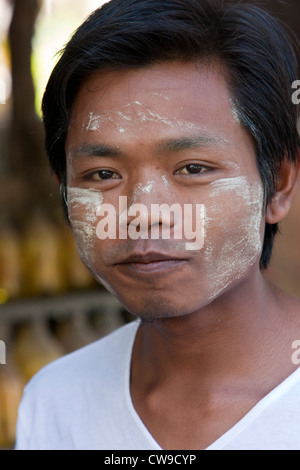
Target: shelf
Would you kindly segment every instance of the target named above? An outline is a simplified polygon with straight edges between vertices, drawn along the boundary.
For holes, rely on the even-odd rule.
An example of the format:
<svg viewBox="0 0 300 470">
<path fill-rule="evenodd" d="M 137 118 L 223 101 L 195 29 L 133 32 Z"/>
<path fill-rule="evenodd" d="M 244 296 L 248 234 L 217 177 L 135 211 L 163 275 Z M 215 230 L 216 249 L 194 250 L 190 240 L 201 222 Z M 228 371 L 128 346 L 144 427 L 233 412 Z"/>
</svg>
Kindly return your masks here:
<svg viewBox="0 0 300 470">
<path fill-rule="evenodd" d="M 111 294 L 107 292 L 98 290 L 91 291 L 77 291 L 73 293 L 38 298 L 22 299 L 9 302 L 0 306 L 0 320 L 19 321 L 25 319 L 33 319 L 38 317 L 55 315 L 55 317 L 69 313 L 73 313 L 90 310 L 97 310 L 105 312 L 108 310 L 122 311 L 123 307 L 119 301 Z"/>
</svg>

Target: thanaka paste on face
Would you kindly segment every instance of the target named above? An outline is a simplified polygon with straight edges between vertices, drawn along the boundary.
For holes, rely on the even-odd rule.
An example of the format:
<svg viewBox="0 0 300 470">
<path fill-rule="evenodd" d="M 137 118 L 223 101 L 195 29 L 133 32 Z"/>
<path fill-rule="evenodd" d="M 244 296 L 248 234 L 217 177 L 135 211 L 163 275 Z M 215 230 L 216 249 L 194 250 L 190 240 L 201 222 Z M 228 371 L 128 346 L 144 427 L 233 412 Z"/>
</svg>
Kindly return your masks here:
<svg viewBox="0 0 300 470">
<path fill-rule="evenodd" d="M 220 179 L 210 183 L 211 191 L 208 198 L 211 203 L 206 206 L 203 216 L 204 223 L 203 227 L 204 247 L 203 260 L 209 283 L 209 298 L 213 299 L 223 291 L 234 280 L 241 278 L 246 271 L 257 259 L 260 254 L 262 246 L 262 236 L 261 232 L 263 203 L 263 189 L 261 183 L 252 183 L 244 176 Z M 97 218 L 96 211 L 103 201 L 102 191 L 68 187 L 68 201 L 71 223 L 77 243 L 80 255 L 84 263 L 93 271 L 93 252 L 97 242 L 96 228 Z M 227 225 L 227 219 L 222 215 L 223 207 L 222 201 L 229 199 L 231 194 L 234 206 L 240 201 L 238 214 L 239 218 L 238 230 L 232 232 Z M 210 227 L 217 225 L 230 234 L 222 247 L 217 247 L 212 243 L 208 234 Z M 176 247 L 179 251 L 195 249 L 194 243 L 186 242 L 184 246 L 177 243 Z M 144 186 L 138 186 L 137 191 L 144 192 L 150 192 L 154 187 L 154 182 L 149 182 Z"/>
<path fill-rule="evenodd" d="M 87 119 L 86 117 L 82 127 L 86 131 L 99 131 L 103 123 L 111 122 L 116 126 L 119 132 L 123 133 L 131 126 L 133 126 L 138 123 L 147 122 L 154 122 L 164 124 L 173 128 L 179 127 L 183 130 L 206 130 L 201 128 L 193 123 L 186 120 L 177 119 L 176 116 L 174 119 L 170 119 L 148 108 L 143 108 L 141 102 L 134 102 L 132 103 L 128 103 L 124 108 L 134 105 L 141 109 L 135 112 L 133 117 L 124 111 L 112 110 L 106 113 L 102 114 L 91 112 L 90 111 Z"/>
<path fill-rule="evenodd" d="M 237 177 L 221 179 L 215 181 L 210 184 L 212 190 L 209 195 L 209 199 L 212 203 L 207 205 L 207 214 L 205 220 L 205 226 L 209 234 L 209 227 L 218 223 L 221 229 L 230 234 L 222 247 L 216 247 L 211 243 L 209 235 L 206 235 L 205 240 L 204 256 L 209 280 L 210 300 L 216 298 L 230 284 L 235 280 L 240 279 L 251 266 L 257 261 L 261 253 L 263 236 L 262 231 L 264 224 L 263 212 L 264 200 L 264 193 L 262 184 L 258 182 L 250 182 L 246 176 L 237 176 Z M 236 230 L 231 230 L 227 219 L 222 216 L 222 212 L 223 206 L 221 201 L 227 199 L 231 199 L 236 207 L 239 200 L 239 210 L 235 213 L 239 221 Z"/>
<path fill-rule="evenodd" d="M 210 287 L 210 299 L 214 298 L 224 290 L 232 280 L 232 276 L 236 279 L 240 278 L 244 273 L 255 261 L 261 250 L 262 245 L 261 236 L 261 223 L 263 203 L 263 192 L 261 184 L 251 185 L 245 176 L 221 179 L 210 183 L 212 190 L 209 197 L 211 203 L 207 206 L 203 215 L 203 236 L 205 241 L 204 250 L 204 259 L 207 269 Z M 68 188 L 68 199 L 70 207 L 70 218 L 79 250 L 80 255 L 87 266 L 92 269 L 93 263 L 90 257 L 97 240 L 96 231 L 97 218 L 96 213 L 97 208 L 103 201 L 102 192 L 90 189 Z M 229 197 L 233 193 L 242 203 L 239 226 L 240 230 L 235 237 L 230 236 L 221 250 L 216 250 L 207 237 L 207 230 L 213 221 L 220 224 L 222 220 L 222 199 Z M 117 125 L 118 130 L 123 129 L 116 117 L 128 123 L 133 119 L 123 112 L 117 111 L 113 114 L 101 115 L 90 114 L 86 131 L 99 130 L 103 121 L 109 121 Z M 178 126 L 188 128 L 200 128 L 191 123 L 176 120 L 172 121 L 152 112 L 148 108 L 147 112 L 138 112 L 135 117 L 139 121 L 155 121 L 168 126 Z M 133 192 L 132 205 L 136 202 L 141 194 L 156 194 L 156 181 L 149 180 L 144 184 L 140 183 L 136 184 Z M 72 208 L 81 205 L 82 213 L 86 214 L 85 220 L 77 219 L 72 214 Z M 236 163 L 228 161 L 228 166 L 232 167 L 239 174 L 241 170 Z M 196 249 L 193 243 L 185 242 L 185 250 Z M 162 180 L 166 188 L 168 184 L 167 177 L 163 175 Z M 135 105 L 142 106 L 140 102 L 134 102 Z M 241 252 L 248 255 L 241 257 Z M 177 246 L 182 250 L 182 244 Z"/>
<path fill-rule="evenodd" d="M 162 175 L 162 180 L 166 188 L 168 188 L 169 184 L 169 181 L 166 175 Z"/>
<path fill-rule="evenodd" d="M 93 189 L 89 189 L 67 186 L 67 192 L 68 212 L 69 218 L 74 234 L 80 256 L 85 265 L 91 266 L 90 260 L 95 244 L 95 234 L 97 218 L 96 212 L 97 208 L 103 201 L 103 196 L 101 191 Z"/>
</svg>

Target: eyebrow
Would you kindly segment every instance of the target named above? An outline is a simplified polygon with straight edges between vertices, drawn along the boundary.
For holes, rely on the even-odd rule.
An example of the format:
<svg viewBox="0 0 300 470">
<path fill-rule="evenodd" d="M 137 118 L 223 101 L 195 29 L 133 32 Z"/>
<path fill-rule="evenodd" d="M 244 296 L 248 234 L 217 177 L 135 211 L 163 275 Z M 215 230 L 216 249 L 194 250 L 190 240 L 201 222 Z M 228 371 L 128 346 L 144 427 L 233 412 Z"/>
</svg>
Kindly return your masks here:
<svg viewBox="0 0 300 470">
<path fill-rule="evenodd" d="M 164 140 L 163 142 L 159 144 L 159 151 L 163 153 L 164 152 L 179 152 L 188 149 L 192 148 L 211 147 L 211 146 L 216 147 L 224 146 L 228 141 L 225 137 L 216 135 L 212 136 L 205 135 L 199 135 L 176 138 L 174 139 L 172 138 Z"/>
<path fill-rule="evenodd" d="M 210 147 L 221 147 L 229 141 L 223 136 L 216 135 L 210 136 L 202 134 L 201 135 L 185 136 L 177 138 L 167 138 L 160 142 L 157 147 L 158 153 L 174 152 L 178 152 L 193 148 Z M 96 144 L 91 144 L 83 143 L 82 145 L 72 150 L 73 157 L 115 157 L 124 155 L 124 152 L 121 151 L 119 147 L 109 145 L 100 143 Z"/>
<path fill-rule="evenodd" d="M 119 148 L 110 146 L 105 144 L 87 144 L 85 143 L 74 149 L 72 149 L 72 153 L 74 157 L 90 157 L 94 156 L 98 157 L 113 156 L 118 156 L 122 154 L 121 150 Z"/>
</svg>

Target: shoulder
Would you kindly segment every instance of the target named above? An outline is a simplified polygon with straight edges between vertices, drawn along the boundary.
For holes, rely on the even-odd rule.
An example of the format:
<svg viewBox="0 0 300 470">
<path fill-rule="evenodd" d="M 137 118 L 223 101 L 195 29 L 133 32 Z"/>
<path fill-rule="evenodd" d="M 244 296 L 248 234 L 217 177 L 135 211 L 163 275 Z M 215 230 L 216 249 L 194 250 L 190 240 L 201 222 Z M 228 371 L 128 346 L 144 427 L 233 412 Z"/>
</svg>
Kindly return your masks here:
<svg viewBox="0 0 300 470">
<path fill-rule="evenodd" d="M 17 431 L 17 442 L 16 449 L 27 448 L 73 448 L 76 438 L 79 443 L 84 442 L 86 438 L 82 433 L 90 432 L 90 425 L 100 422 L 107 422 L 107 412 L 121 402 L 130 368 L 131 352 L 139 322 L 135 321 L 124 326 L 107 336 L 91 344 L 61 358 L 44 367 L 30 381 L 25 388 L 19 409 Z M 97 411 L 97 421 L 93 418 Z"/>
<path fill-rule="evenodd" d="M 57 392 L 59 386 L 65 387 L 66 383 L 74 385 L 78 382 L 82 384 L 83 379 L 92 380 L 93 375 L 97 372 L 97 380 L 101 379 L 102 375 L 101 372 L 104 373 L 108 370 L 112 370 L 112 366 L 119 365 L 123 362 L 125 354 L 130 354 L 132 346 L 138 326 L 139 322 L 132 322 L 125 325 L 107 336 L 80 349 L 68 354 L 44 367 L 33 377 L 26 387 L 26 390 L 31 390 L 46 385 L 51 388 L 54 386 Z"/>
<path fill-rule="evenodd" d="M 68 354 L 44 367 L 29 381 L 25 388 L 22 399 L 19 414 L 46 416 L 52 410 L 72 410 L 78 402 L 82 401 L 84 396 L 91 401 L 104 397 L 108 390 L 120 389 L 127 364 L 130 360 L 132 347 L 139 322 L 132 322 L 122 327 L 105 337 L 72 353 Z"/>
</svg>

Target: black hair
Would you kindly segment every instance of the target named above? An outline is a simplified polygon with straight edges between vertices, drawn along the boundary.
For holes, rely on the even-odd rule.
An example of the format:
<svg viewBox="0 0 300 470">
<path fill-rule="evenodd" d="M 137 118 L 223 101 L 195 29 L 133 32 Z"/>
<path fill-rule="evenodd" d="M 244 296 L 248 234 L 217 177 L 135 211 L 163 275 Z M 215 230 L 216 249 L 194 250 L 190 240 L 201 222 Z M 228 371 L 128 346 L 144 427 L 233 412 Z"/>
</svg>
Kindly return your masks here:
<svg viewBox="0 0 300 470">
<path fill-rule="evenodd" d="M 77 30 L 65 47 L 50 77 L 42 102 L 43 119 L 46 135 L 46 149 L 52 169 L 59 177 L 62 183 L 63 204 L 66 212 L 65 195 L 66 167 L 65 144 L 73 104 L 80 86 L 87 77 L 102 69 L 140 68 L 156 63 L 173 60 L 189 61 L 202 60 L 219 62 L 224 66 L 233 104 L 241 123 L 253 136 L 257 150 L 257 163 L 264 188 L 266 205 L 274 195 L 280 166 L 286 158 L 291 164 L 297 162 L 300 142 L 297 126 L 297 108 L 292 101 L 292 83 L 296 80 L 297 72 L 296 49 L 290 36 L 280 21 L 260 7 L 235 1 L 215 0 L 111 0 L 89 16 Z M 279 225 L 266 223 L 264 241 L 260 262 L 261 270 L 269 265 L 274 238 Z"/>
</svg>

